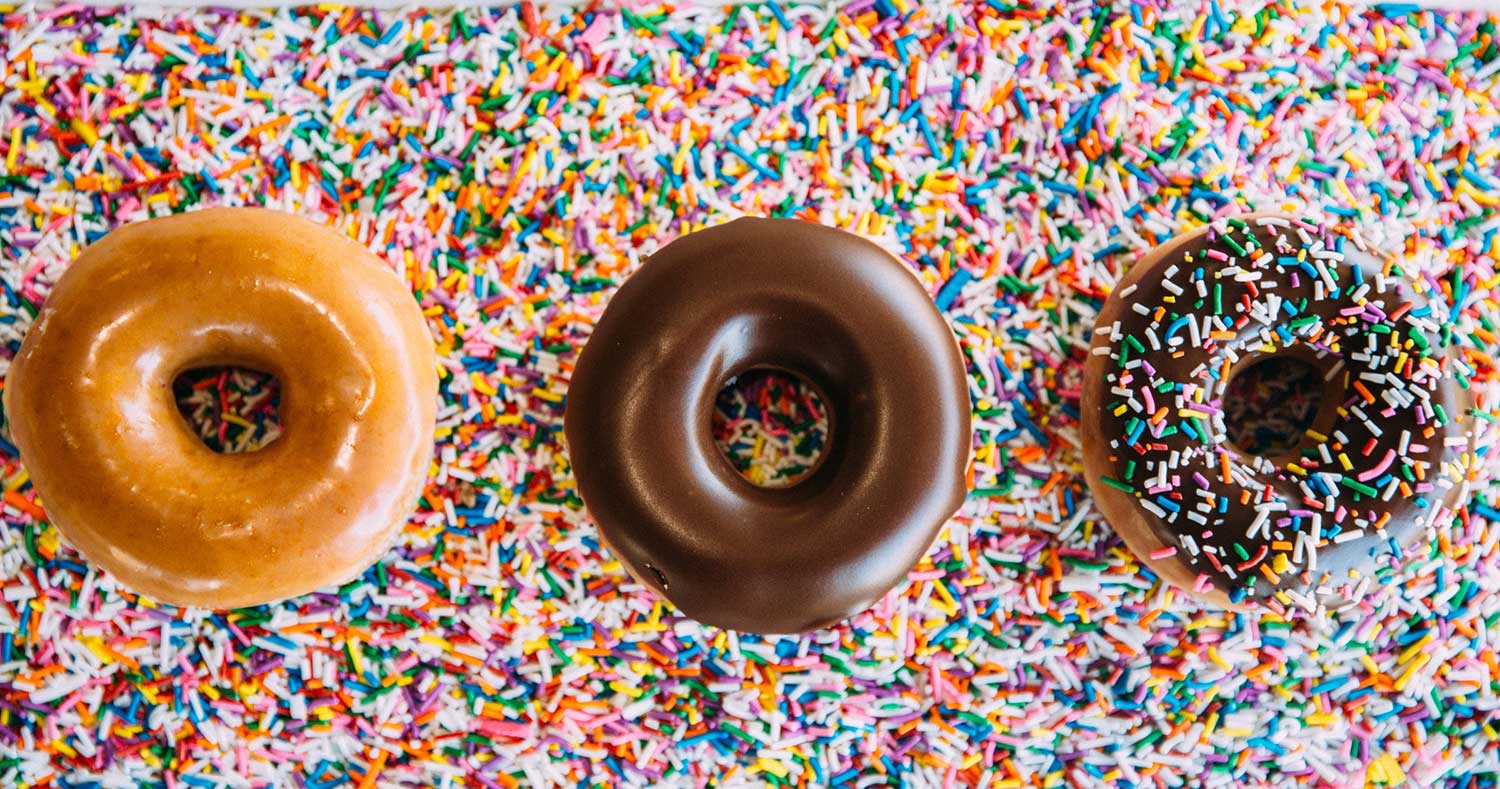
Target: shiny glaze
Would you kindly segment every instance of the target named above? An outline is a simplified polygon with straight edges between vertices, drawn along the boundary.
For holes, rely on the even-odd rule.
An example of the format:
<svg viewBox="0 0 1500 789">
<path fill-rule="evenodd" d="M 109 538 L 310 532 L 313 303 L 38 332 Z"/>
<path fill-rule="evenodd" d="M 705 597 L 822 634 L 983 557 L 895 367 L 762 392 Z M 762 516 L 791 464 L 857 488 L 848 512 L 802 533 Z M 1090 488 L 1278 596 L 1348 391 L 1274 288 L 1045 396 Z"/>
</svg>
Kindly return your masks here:
<svg viewBox="0 0 1500 789">
<path fill-rule="evenodd" d="M 386 550 L 420 491 L 431 458 L 437 387 L 432 341 L 411 293 L 381 260 L 360 245 L 301 218 L 262 209 L 213 209 L 128 225 L 87 248 L 57 282 L 11 365 L 4 394 L 10 430 L 49 516 L 67 541 L 134 591 L 167 603 L 222 608 L 261 604 L 352 578 Z M 244 366 L 272 373 L 280 380 L 282 436 L 257 452 L 219 455 L 199 441 L 176 408 L 171 383 L 185 370 L 214 365 Z"/>
<path fill-rule="evenodd" d="M 970 442 L 970 408 L 965 367 L 950 329 L 911 271 L 876 245 L 843 231 L 794 220 L 742 219 L 678 239 L 651 257 L 614 297 L 577 363 L 564 420 L 570 456 L 583 499 L 606 540 L 634 575 L 690 615 L 709 624 L 757 632 L 799 632 L 835 622 L 871 604 L 901 580 L 929 547 L 940 527 L 963 501 Z M 790 372 L 813 384 L 829 412 L 830 435 L 820 464 L 793 487 L 764 489 L 744 479 L 714 445 L 710 422 L 716 392 L 740 372 L 767 368 Z"/>
</svg>

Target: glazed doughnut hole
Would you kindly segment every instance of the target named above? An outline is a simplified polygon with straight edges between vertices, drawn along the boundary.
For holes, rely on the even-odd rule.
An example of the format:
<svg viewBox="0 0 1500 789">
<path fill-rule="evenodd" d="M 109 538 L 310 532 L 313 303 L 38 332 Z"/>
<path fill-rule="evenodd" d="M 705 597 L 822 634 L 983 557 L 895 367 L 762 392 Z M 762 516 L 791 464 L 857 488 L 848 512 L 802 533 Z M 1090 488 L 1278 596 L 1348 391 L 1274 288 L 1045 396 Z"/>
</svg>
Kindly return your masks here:
<svg viewBox="0 0 1500 789">
<path fill-rule="evenodd" d="M 1262 457 L 1279 456 L 1298 448 L 1318 413 L 1325 388 L 1320 369 L 1303 359 L 1284 355 L 1273 355 L 1248 366 L 1232 375 L 1225 387 L 1223 398 L 1224 421 L 1229 442 L 1246 454 Z"/>
<path fill-rule="evenodd" d="M 825 448 L 829 428 L 826 407 L 815 388 L 799 377 L 777 370 L 755 369 L 731 379 L 717 394 L 711 421 L 715 443 L 719 450 L 746 479 L 763 488 L 783 488 L 796 484 L 815 468 Z"/>
<path fill-rule="evenodd" d="M 191 369 L 180 374 L 173 383 L 173 395 L 181 414 L 191 429 L 210 449 L 222 454 L 254 452 L 268 445 L 280 436 L 282 427 L 279 418 L 280 382 L 270 373 L 243 367 L 213 366 Z"/>
</svg>

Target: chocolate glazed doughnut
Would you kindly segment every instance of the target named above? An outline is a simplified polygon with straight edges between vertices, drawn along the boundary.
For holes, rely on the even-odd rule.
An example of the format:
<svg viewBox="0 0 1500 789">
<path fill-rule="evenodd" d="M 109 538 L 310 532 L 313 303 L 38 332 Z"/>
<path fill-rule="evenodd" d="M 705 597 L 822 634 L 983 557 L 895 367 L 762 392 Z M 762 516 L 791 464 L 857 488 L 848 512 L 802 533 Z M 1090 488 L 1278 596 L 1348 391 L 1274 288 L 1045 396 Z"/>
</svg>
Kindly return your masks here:
<svg viewBox="0 0 1500 789">
<path fill-rule="evenodd" d="M 214 209 L 152 220 L 118 229 L 84 251 L 57 282 L 9 369 L 4 395 L 10 430 L 48 514 L 66 540 L 135 591 L 173 604 L 225 608 L 258 604 L 300 594 L 356 576 L 386 549 L 413 506 L 431 460 L 437 385 L 433 345 L 415 299 L 378 257 L 346 238 L 298 217 L 257 209 Z M 280 380 L 282 436 L 257 452 L 219 455 L 200 441 L 177 410 L 171 384 L 184 370 L 215 365 L 252 366 Z"/>
<path fill-rule="evenodd" d="M 1109 297 L 1097 320 L 1082 398 L 1085 468 L 1097 505 L 1134 552 L 1164 579 L 1223 606 L 1265 602 L 1273 608 L 1340 606 L 1361 596 L 1379 559 L 1393 555 L 1451 508 L 1475 465 L 1462 417 L 1469 401 L 1455 380 L 1455 363 L 1443 349 L 1444 314 L 1417 297 L 1398 267 L 1370 252 L 1359 238 L 1290 217 L 1255 215 L 1214 224 L 1171 240 L 1137 264 Z M 1224 416 L 1226 384 L 1243 370 L 1272 356 L 1300 359 L 1322 376 L 1321 400 L 1307 428 L 1289 449 L 1258 457 L 1228 441 Z"/>
<path fill-rule="evenodd" d="M 757 632 L 800 632 L 833 623 L 869 605 L 898 583 L 929 547 L 940 527 L 963 501 L 970 437 L 967 373 L 951 331 L 916 278 L 901 263 L 872 243 L 842 231 L 795 220 L 741 219 L 678 239 L 655 254 L 618 290 L 577 362 L 566 409 L 565 430 L 578 489 L 606 541 L 635 576 L 694 618 L 713 625 Z M 761 488 L 744 479 L 714 445 L 710 423 L 716 393 L 733 377 L 755 369 L 774 369 L 799 376 L 815 387 L 829 411 L 829 439 L 820 463 L 795 485 L 779 489 Z"/>
</svg>

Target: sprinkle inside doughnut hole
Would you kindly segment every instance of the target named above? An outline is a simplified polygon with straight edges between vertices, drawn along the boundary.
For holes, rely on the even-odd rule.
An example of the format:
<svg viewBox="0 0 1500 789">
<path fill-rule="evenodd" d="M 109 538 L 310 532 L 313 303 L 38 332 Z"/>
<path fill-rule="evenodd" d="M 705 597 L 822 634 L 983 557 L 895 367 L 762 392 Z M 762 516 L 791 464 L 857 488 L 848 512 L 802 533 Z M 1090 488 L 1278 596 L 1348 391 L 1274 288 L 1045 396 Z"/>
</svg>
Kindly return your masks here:
<svg viewBox="0 0 1500 789">
<path fill-rule="evenodd" d="M 711 420 L 715 445 L 747 480 L 762 487 L 779 488 L 792 486 L 804 479 L 816 468 L 824 451 L 829 434 L 827 407 L 815 387 L 798 376 L 775 369 L 756 368 L 730 379 L 718 392 Z"/>
<path fill-rule="evenodd" d="M 222 454 L 254 452 L 267 446 L 281 435 L 282 427 L 279 416 L 280 382 L 273 374 L 250 368 L 227 366 L 205 366 L 184 371 L 173 381 L 173 395 L 179 410 L 191 429 L 210 449 Z"/>
<path fill-rule="evenodd" d="M 1327 388 L 1319 364 L 1293 355 L 1281 354 L 1256 358 L 1232 374 L 1226 385 L 1223 400 L 1224 423 L 1229 442 L 1246 454 L 1263 457 L 1284 456 L 1308 441 L 1307 434 L 1319 412 Z"/>
</svg>

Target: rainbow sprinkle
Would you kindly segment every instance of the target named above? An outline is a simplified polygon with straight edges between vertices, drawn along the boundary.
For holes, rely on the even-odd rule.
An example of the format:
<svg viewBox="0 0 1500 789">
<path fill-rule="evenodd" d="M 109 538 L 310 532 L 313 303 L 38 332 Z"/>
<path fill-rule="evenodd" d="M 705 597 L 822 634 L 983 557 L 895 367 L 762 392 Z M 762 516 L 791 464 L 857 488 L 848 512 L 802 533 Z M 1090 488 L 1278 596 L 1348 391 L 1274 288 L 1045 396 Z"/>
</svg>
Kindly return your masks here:
<svg viewBox="0 0 1500 789">
<path fill-rule="evenodd" d="M 1493 786 L 1500 754 L 1500 489 L 1480 478 L 1473 499 L 1357 606 L 1322 619 L 1201 611 L 1143 571 L 1095 514 L 1079 468 L 1077 417 L 1082 367 L 1096 310 L 1122 271 L 1160 239 L 1253 207 L 1344 219 L 1434 284 L 1478 388 L 1496 382 L 1500 225 L 1500 51 L 1493 18 L 1288 2 L 945 2 L 921 9 L 906 0 L 854 0 L 846 5 L 678 8 L 631 4 L 617 13 L 531 5 L 468 12 L 284 11 L 129 12 L 69 5 L 0 15 L 0 339 L 12 353 L 48 287 L 79 248 L 121 223 L 207 204 L 262 203 L 327 221 L 388 257 L 421 301 L 443 359 L 439 442 L 427 491 L 396 548 L 355 582 L 276 605 L 217 614 L 166 610 L 122 592 L 59 542 L 10 447 L 0 442 L 0 785 L 209 787 L 873 785 L 1028 787 Z M 688 622 L 627 578 L 580 509 L 559 435 L 570 365 L 612 290 L 650 252 L 680 234 L 739 213 L 806 217 L 867 235 L 907 258 L 953 324 L 969 364 L 976 418 L 972 497 L 903 587 L 840 627 L 797 638 L 757 639 Z"/>
<path fill-rule="evenodd" d="M 221 453 L 237 453 L 254 451 L 269 444 L 281 435 L 279 416 L 280 386 L 272 374 L 246 368 L 228 367 L 190 369 L 173 383 L 173 392 L 180 412 L 207 446 Z"/>
<path fill-rule="evenodd" d="M 787 487 L 799 481 L 816 466 L 827 440 L 829 425 L 826 407 L 815 389 L 798 377 L 774 371 L 756 369 L 737 376 L 719 392 L 711 418 L 711 425 L 717 447 L 748 480 L 764 487 Z"/>
<path fill-rule="evenodd" d="M 1228 441 L 1251 455 L 1279 454 L 1295 446 L 1311 425 L 1318 409 L 1324 384 L 1316 369 L 1306 362 L 1285 357 L 1271 357 L 1247 367 L 1226 384 L 1223 402 L 1223 415 Z"/>
</svg>

